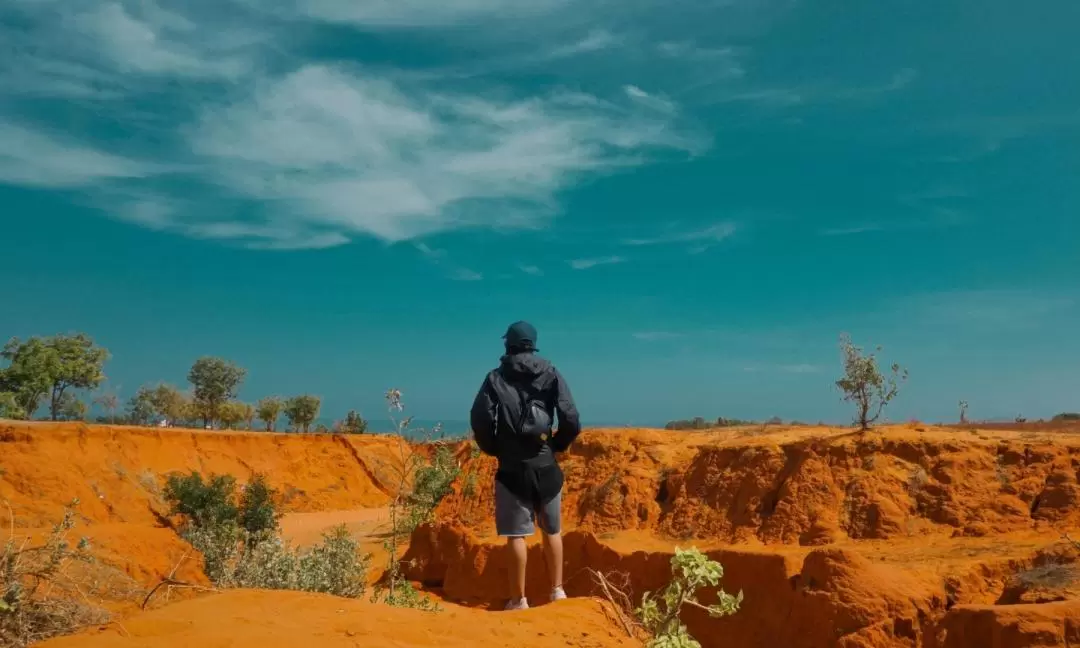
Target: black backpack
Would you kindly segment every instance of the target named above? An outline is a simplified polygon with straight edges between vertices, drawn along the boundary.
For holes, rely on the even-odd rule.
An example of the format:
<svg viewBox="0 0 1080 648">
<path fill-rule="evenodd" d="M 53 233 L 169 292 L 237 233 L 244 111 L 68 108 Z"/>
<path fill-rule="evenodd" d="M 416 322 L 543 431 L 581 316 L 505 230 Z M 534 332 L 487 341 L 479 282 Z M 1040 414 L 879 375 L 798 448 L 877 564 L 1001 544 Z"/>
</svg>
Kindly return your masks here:
<svg viewBox="0 0 1080 648">
<path fill-rule="evenodd" d="M 554 422 L 553 415 L 541 394 L 533 393 L 531 384 L 518 385 L 512 384 L 503 377 L 499 376 L 502 389 L 496 388 L 496 392 L 500 397 L 500 401 L 510 398 L 515 392 L 520 404 L 520 411 L 517 421 L 511 421 L 512 431 L 516 436 L 541 442 L 546 442 L 550 439 Z M 500 407 L 505 407 L 504 403 L 500 402 Z"/>
</svg>

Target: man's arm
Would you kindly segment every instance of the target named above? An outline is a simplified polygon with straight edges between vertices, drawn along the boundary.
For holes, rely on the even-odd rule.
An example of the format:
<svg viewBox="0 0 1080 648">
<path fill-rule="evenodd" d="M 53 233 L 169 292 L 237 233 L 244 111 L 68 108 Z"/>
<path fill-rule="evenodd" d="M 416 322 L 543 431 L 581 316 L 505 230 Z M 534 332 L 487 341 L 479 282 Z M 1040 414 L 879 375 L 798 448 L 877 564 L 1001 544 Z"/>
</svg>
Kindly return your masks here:
<svg viewBox="0 0 1080 648">
<path fill-rule="evenodd" d="M 558 418 L 558 432 L 552 436 L 551 446 L 555 452 L 565 452 L 581 432 L 581 428 L 579 414 L 568 385 L 566 381 L 557 369 L 555 373 L 556 399 L 556 411 Z"/>
<path fill-rule="evenodd" d="M 497 403 L 490 382 L 490 376 L 486 376 L 484 381 L 474 400 L 470 413 L 470 424 L 476 442 L 481 451 L 488 455 L 496 456 L 496 442 L 495 438 L 496 426 L 496 409 Z"/>
</svg>

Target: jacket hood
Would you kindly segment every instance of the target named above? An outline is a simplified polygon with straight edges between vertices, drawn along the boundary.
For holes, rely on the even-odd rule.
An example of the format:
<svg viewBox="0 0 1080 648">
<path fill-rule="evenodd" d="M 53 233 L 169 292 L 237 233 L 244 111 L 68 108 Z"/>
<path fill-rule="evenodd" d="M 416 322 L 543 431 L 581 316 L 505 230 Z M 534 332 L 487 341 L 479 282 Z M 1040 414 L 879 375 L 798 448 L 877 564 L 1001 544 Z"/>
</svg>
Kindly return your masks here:
<svg viewBox="0 0 1080 648">
<path fill-rule="evenodd" d="M 502 356 L 500 363 L 500 371 L 509 382 L 522 382 L 539 384 L 543 382 L 540 378 L 545 377 L 550 373 L 552 366 L 550 362 L 534 353 L 519 353 Z"/>
</svg>

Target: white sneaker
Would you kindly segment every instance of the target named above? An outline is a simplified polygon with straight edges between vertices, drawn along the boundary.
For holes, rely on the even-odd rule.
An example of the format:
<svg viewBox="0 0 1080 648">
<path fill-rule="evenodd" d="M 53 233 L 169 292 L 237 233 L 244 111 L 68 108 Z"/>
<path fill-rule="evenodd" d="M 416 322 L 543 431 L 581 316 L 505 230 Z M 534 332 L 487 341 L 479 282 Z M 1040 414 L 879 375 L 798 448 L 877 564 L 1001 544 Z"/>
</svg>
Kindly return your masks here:
<svg viewBox="0 0 1080 648">
<path fill-rule="evenodd" d="M 522 597 L 521 599 L 512 599 L 508 601 L 504 609 L 505 610 L 523 610 L 530 609 L 526 598 Z"/>
<path fill-rule="evenodd" d="M 560 586 L 552 589 L 550 597 L 550 601 L 554 601 L 563 600 L 567 598 L 567 596 L 562 586 Z"/>
</svg>

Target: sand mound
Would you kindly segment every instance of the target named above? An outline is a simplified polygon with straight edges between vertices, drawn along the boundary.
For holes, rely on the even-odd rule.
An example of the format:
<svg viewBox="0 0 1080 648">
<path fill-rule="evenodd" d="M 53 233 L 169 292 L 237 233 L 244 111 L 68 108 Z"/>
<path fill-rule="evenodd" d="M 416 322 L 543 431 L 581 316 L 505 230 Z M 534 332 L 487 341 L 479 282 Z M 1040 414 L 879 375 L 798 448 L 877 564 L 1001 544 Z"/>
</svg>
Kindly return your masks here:
<svg viewBox="0 0 1080 648">
<path fill-rule="evenodd" d="M 627 430 L 589 430 L 562 464 L 567 478 L 565 514 L 572 527 L 599 533 L 630 529 L 648 529 L 672 538 L 692 538 L 736 544 L 784 544 L 822 545 L 845 539 L 863 540 L 935 535 L 980 536 L 1035 529 L 1045 532 L 1080 527 L 1080 436 L 902 427 L 862 434 L 818 428 L 797 428 L 760 434 L 754 429 L 688 433 Z M 477 530 L 490 531 L 491 489 L 483 486 L 470 493 L 462 490 L 444 502 L 440 514 Z M 494 470 L 493 461 L 485 456 L 473 459 L 465 453 L 460 455 L 475 474 L 474 483 L 490 485 Z"/>
<path fill-rule="evenodd" d="M 72 637 L 61 638 L 39 644 L 44 648 L 124 648 L 140 646 L 159 648 L 186 648 L 202 646 L 230 646 L 236 648 L 293 648 L 297 646 L 339 647 L 460 648 L 479 646 L 505 646 L 605 648 L 639 645 L 622 635 L 605 615 L 598 601 L 586 599 L 571 600 L 519 612 L 495 613 L 453 606 L 435 614 L 313 594 L 251 590 L 226 592 L 176 604 L 124 620 L 124 629 L 113 626 Z"/>
<path fill-rule="evenodd" d="M 690 610 L 683 619 L 705 647 L 961 648 L 1077 645 L 1080 549 L 1061 537 L 1080 528 L 1080 435 L 903 427 L 862 434 L 816 428 L 744 429 L 689 433 L 640 430 L 587 430 L 563 463 L 567 478 L 564 500 L 567 590 L 573 598 L 596 594 L 586 568 L 624 573 L 633 599 L 666 583 L 674 546 L 694 544 L 725 565 L 724 589 L 746 593 L 740 613 L 717 621 Z M 241 480 L 259 470 L 285 495 L 284 534 L 305 545 L 330 526 L 343 521 L 373 551 L 381 539 L 395 455 L 389 439 L 0 423 L 0 498 L 11 501 L 23 534 L 53 522 L 71 496 L 82 498 L 80 530 L 90 536 L 106 563 L 146 587 L 169 571 L 189 549 L 169 527 L 159 493 L 164 473 L 174 470 L 229 472 Z M 454 448 L 464 472 L 437 512 L 441 524 L 416 531 L 409 548 L 410 576 L 453 602 L 442 616 L 372 607 L 369 603 L 284 592 L 232 592 L 173 603 L 123 621 L 132 637 L 115 628 L 58 641 L 51 645 L 197 645 L 219 637 L 233 645 L 291 645 L 315 638 L 329 645 L 626 645 L 626 640 L 587 597 L 518 615 L 488 612 L 505 597 L 506 559 L 491 525 L 493 462 L 462 443 Z M 530 548 L 529 597 L 542 602 L 548 591 L 537 537 Z M 196 557 L 183 565 L 182 579 L 205 583 Z"/>
</svg>

